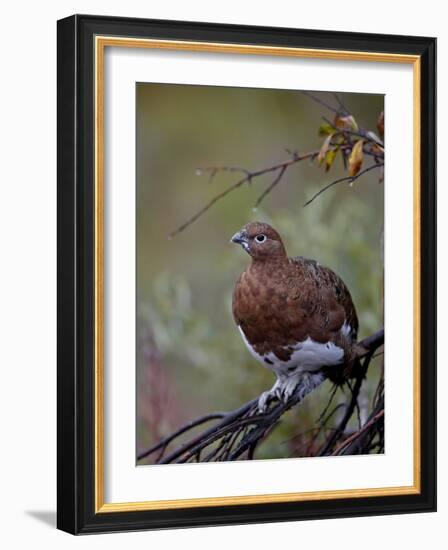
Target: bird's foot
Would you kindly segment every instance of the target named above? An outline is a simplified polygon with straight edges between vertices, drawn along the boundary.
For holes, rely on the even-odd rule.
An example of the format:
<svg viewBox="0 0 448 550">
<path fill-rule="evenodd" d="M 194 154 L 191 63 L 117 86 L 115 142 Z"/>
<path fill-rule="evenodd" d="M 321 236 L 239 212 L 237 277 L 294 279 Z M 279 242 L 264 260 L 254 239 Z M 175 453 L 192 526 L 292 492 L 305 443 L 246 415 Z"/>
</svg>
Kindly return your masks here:
<svg viewBox="0 0 448 550">
<path fill-rule="evenodd" d="M 279 378 L 271 389 L 262 393 L 258 402 L 258 411 L 261 413 L 265 412 L 269 404 L 269 402 L 275 399 L 286 404 L 294 393 L 297 387 L 304 377 L 304 374 L 297 374 L 284 378 Z"/>
<path fill-rule="evenodd" d="M 291 376 L 284 380 L 282 387 L 281 400 L 286 404 L 292 396 L 303 377 L 303 375 L 295 375 Z"/>
<path fill-rule="evenodd" d="M 275 383 L 273 387 L 269 390 L 262 393 L 259 398 L 258 403 L 258 412 L 262 413 L 265 412 L 269 404 L 272 400 L 276 399 L 280 401 L 282 400 L 282 395 L 283 379 L 278 378 Z"/>
<path fill-rule="evenodd" d="M 271 389 L 262 393 L 258 401 L 258 411 L 261 413 L 265 412 L 270 402 L 275 399 L 286 404 L 294 392 L 301 379 L 302 376 L 296 375 L 285 378 L 278 378 Z"/>
<path fill-rule="evenodd" d="M 287 404 L 294 394 L 296 401 L 300 401 L 305 397 L 326 379 L 325 372 L 311 373 L 303 372 L 290 375 L 285 378 L 278 378 L 273 387 L 268 391 L 262 393 L 258 401 L 258 412 L 262 413 L 266 411 L 270 401 L 274 399 Z"/>
<path fill-rule="evenodd" d="M 275 394 L 271 390 L 267 391 L 266 391 L 261 394 L 258 400 L 258 412 L 261 413 L 265 412 L 267 409 L 270 401 L 275 398 Z"/>
</svg>

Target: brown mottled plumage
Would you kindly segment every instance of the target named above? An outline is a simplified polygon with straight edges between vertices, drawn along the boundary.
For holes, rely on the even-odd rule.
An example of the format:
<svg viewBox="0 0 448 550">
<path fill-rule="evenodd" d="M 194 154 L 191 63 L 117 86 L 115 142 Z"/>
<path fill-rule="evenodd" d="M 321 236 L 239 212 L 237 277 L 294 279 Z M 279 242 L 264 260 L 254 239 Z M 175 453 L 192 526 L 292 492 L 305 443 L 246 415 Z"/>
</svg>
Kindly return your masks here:
<svg viewBox="0 0 448 550">
<path fill-rule="evenodd" d="M 325 372 L 327 376 L 336 381 L 347 375 L 354 362 L 358 320 L 350 293 L 341 278 L 328 268 L 320 265 L 315 261 L 301 257 L 289 258 L 279 234 L 268 224 L 256 222 L 247 225 L 233 237 L 232 241 L 242 245 L 253 260 L 237 281 L 233 296 L 233 312 L 234 318 L 251 353 L 276 373 L 278 379 L 273 389 L 265 395 L 261 405 L 265 405 L 267 400 L 274 395 L 287 400 L 304 373 Z"/>
</svg>

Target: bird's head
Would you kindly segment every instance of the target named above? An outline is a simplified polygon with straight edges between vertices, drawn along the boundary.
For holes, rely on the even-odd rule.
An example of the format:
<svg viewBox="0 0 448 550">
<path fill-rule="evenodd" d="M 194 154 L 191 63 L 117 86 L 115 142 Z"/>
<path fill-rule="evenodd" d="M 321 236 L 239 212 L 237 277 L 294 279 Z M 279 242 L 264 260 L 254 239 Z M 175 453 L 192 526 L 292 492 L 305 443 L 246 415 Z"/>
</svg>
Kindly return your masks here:
<svg viewBox="0 0 448 550">
<path fill-rule="evenodd" d="M 281 238 L 277 231 L 268 224 L 259 222 L 251 222 L 244 227 L 231 238 L 231 242 L 241 245 L 244 250 L 255 260 L 265 261 L 276 258 L 282 258 L 286 257 L 286 251 Z"/>
</svg>

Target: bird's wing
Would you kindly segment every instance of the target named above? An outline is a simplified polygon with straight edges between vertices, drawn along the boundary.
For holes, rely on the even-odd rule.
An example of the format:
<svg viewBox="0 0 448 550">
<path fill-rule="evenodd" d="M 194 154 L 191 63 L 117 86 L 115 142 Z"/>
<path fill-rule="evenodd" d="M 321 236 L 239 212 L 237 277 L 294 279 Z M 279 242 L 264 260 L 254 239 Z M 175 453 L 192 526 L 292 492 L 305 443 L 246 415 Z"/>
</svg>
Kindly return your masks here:
<svg viewBox="0 0 448 550">
<path fill-rule="evenodd" d="M 296 267 L 298 273 L 297 280 L 297 288 L 299 295 L 304 297 L 300 300 L 300 306 L 306 310 L 310 328 L 310 336 L 318 341 L 324 342 L 332 335 L 344 331 L 349 339 L 353 341 L 357 339 L 358 319 L 351 295 L 347 287 L 343 281 L 335 272 L 313 260 L 299 257 L 291 259 L 291 264 Z M 300 292 L 301 288 L 305 288 L 305 293 Z M 294 284 L 290 284 L 290 288 L 294 288 Z"/>
</svg>

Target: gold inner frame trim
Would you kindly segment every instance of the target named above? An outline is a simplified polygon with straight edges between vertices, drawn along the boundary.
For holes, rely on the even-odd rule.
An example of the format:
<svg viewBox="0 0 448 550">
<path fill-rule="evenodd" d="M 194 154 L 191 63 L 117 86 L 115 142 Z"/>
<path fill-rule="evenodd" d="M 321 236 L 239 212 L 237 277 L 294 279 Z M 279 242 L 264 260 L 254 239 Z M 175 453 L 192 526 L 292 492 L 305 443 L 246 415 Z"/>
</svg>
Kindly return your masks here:
<svg viewBox="0 0 448 550">
<path fill-rule="evenodd" d="M 420 157 L 421 153 L 420 136 L 420 95 L 421 77 L 419 56 L 386 53 L 280 47 L 204 42 L 131 38 L 111 36 L 96 36 L 94 44 L 95 74 L 95 284 L 95 433 L 95 513 L 121 512 L 270 503 L 291 502 L 419 494 L 421 483 L 421 467 L 420 446 L 421 436 L 420 413 L 420 268 L 421 227 L 420 208 Z M 108 503 L 104 501 L 104 265 L 104 56 L 106 47 L 140 48 L 179 51 L 294 57 L 317 59 L 401 63 L 413 65 L 413 199 L 414 204 L 413 217 L 413 296 L 414 300 L 413 399 L 413 485 L 409 486 L 269 494 L 134 502 Z"/>
</svg>

